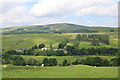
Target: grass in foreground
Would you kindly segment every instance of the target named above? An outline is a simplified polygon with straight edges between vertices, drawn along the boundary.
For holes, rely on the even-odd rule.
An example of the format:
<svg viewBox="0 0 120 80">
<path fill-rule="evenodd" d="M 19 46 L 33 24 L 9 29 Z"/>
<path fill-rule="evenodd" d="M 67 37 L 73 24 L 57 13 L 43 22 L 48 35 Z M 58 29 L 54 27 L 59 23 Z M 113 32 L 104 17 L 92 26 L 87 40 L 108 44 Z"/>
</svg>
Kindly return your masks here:
<svg viewBox="0 0 120 80">
<path fill-rule="evenodd" d="M 95 67 L 84 65 L 76 65 L 78 66 L 74 66 L 60 67 L 59 66 L 53 67 L 19 67 L 21 66 L 17 67 L 8 67 L 3 69 L 3 78 L 117 78 L 118 76 L 118 68 L 116 67 Z"/>
</svg>

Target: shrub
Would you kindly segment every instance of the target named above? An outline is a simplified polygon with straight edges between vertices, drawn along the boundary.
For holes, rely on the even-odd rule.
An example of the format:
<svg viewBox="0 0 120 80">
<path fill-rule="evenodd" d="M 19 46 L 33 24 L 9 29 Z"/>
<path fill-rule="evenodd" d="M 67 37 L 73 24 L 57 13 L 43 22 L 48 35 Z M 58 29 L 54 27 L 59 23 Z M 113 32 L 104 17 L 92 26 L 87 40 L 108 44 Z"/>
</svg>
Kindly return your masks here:
<svg viewBox="0 0 120 80">
<path fill-rule="evenodd" d="M 67 66 L 68 61 L 66 59 L 62 62 L 62 66 Z"/>
<path fill-rule="evenodd" d="M 26 64 L 29 65 L 36 65 L 36 60 L 32 58 L 30 58 L 27 62 Z"/>
</svg>

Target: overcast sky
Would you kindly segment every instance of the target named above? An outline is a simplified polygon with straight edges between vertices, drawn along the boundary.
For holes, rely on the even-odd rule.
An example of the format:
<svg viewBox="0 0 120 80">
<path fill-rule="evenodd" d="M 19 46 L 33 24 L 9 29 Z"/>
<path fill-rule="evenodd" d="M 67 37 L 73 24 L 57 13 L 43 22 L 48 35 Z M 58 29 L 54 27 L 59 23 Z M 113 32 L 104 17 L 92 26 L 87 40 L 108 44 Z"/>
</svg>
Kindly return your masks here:
<svg viewBox="0 0 120 80">
<path fill-rule="evenodd" d="M 118 13 L 118 1 L 120 0 L 20 0 L 18 3 L 18 0 L 4 0 L 0 2 L 0 12 L 2 12 L 2 14 L 0 14 L 0 23 L 1 27 L 7 27 L 25 25 L 39 25 L 55 23 L 70 23 L 84 25 L 96 26 L 111 27 L 117 27 L 118 23 L 117 19 Z"/>
</svg>

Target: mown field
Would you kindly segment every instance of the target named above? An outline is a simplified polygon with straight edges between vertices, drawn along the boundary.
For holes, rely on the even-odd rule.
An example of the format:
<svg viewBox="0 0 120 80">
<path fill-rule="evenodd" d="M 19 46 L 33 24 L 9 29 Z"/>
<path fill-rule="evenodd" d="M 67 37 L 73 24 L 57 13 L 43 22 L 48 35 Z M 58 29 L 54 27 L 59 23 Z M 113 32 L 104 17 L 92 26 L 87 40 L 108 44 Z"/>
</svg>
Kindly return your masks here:
<svg viewBox="0 0 120 80">
<path fill-rule="evenodd" d="M 84 65 L 78 65 L 76 66 L 60 67 L 57 66 L 53 67 L 19 67 L 21 66 L 17 67 L 11 67 L 13 66 L 6 68 L 4 68 L 3 71 L 3 78 L 117 78 L 118 76 L 118 68 L 116 67 L 96 67 Z"/>
<path fill-rule="evenodd" d="M 69 38 L 70 42 L 69 43 L 70 46 L 72 43 L 73 39 L 75 39 L 75 38 L 77 34 L 77 33 L 68 33 L 60 34 L 56 34 L 50 33 L 52 34 L 16 34 L 6 35 L 2 35 L 2 44 L 3 42 L 2 46 L 3 44 L 2 48 L 5 50 L 9 50 L 21 48 L 30 48 L 35 45 L 37 45 L 43 43 L 47 46 L 45 47 L 49 47 L 51 43 L 52 44 L 53 44 L 54 47 L 57 47 L 60 42 L 66 38 Z M 118 44 L 118 38 L 114 36 L 118 35 L 116 34 L 110 34 L 111 38 L 110 36 L 110 45 L 107 45 L 103 44 L 100 46 L 91 46 L 91 43 L 90 42 L 82 41 L 80 43 L 80 48 L 84 48 L 99 47 L 112 47 L 117 48 Z M 80 34 L 108 34 L 106 33 L 78 33 Z"/>
</svg>

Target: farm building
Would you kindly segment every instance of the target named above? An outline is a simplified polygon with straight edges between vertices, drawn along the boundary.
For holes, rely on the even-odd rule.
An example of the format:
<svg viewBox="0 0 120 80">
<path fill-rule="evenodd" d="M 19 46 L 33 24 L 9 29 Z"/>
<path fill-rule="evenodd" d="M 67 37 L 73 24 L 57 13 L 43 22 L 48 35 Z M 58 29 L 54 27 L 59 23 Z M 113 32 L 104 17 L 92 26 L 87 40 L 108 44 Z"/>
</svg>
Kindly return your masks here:
<svg viewBox="0 0 120 80">
<path fill-rule="evenodd" d="M 65 49 L 56 49 L 58 48 L 54 49 L 54 51 L 62 50 L 63 51 Z"/>
<path fill-rule="evenodd" d="M 44 47 L 43 46 L 42 50 L 48 50 L 48 48 Z"/>
<path fill-rule="evenodd" d="M 59 49 L 54 49 L 54 51 L 57 51 Z"/>
<path fill-rule="evenodd" d="M 14 51 L 20 52 L 25 50 L 29 50 L 25 48 L 21 48 L 23 49 L 17 49 Z"/>
</svg>

